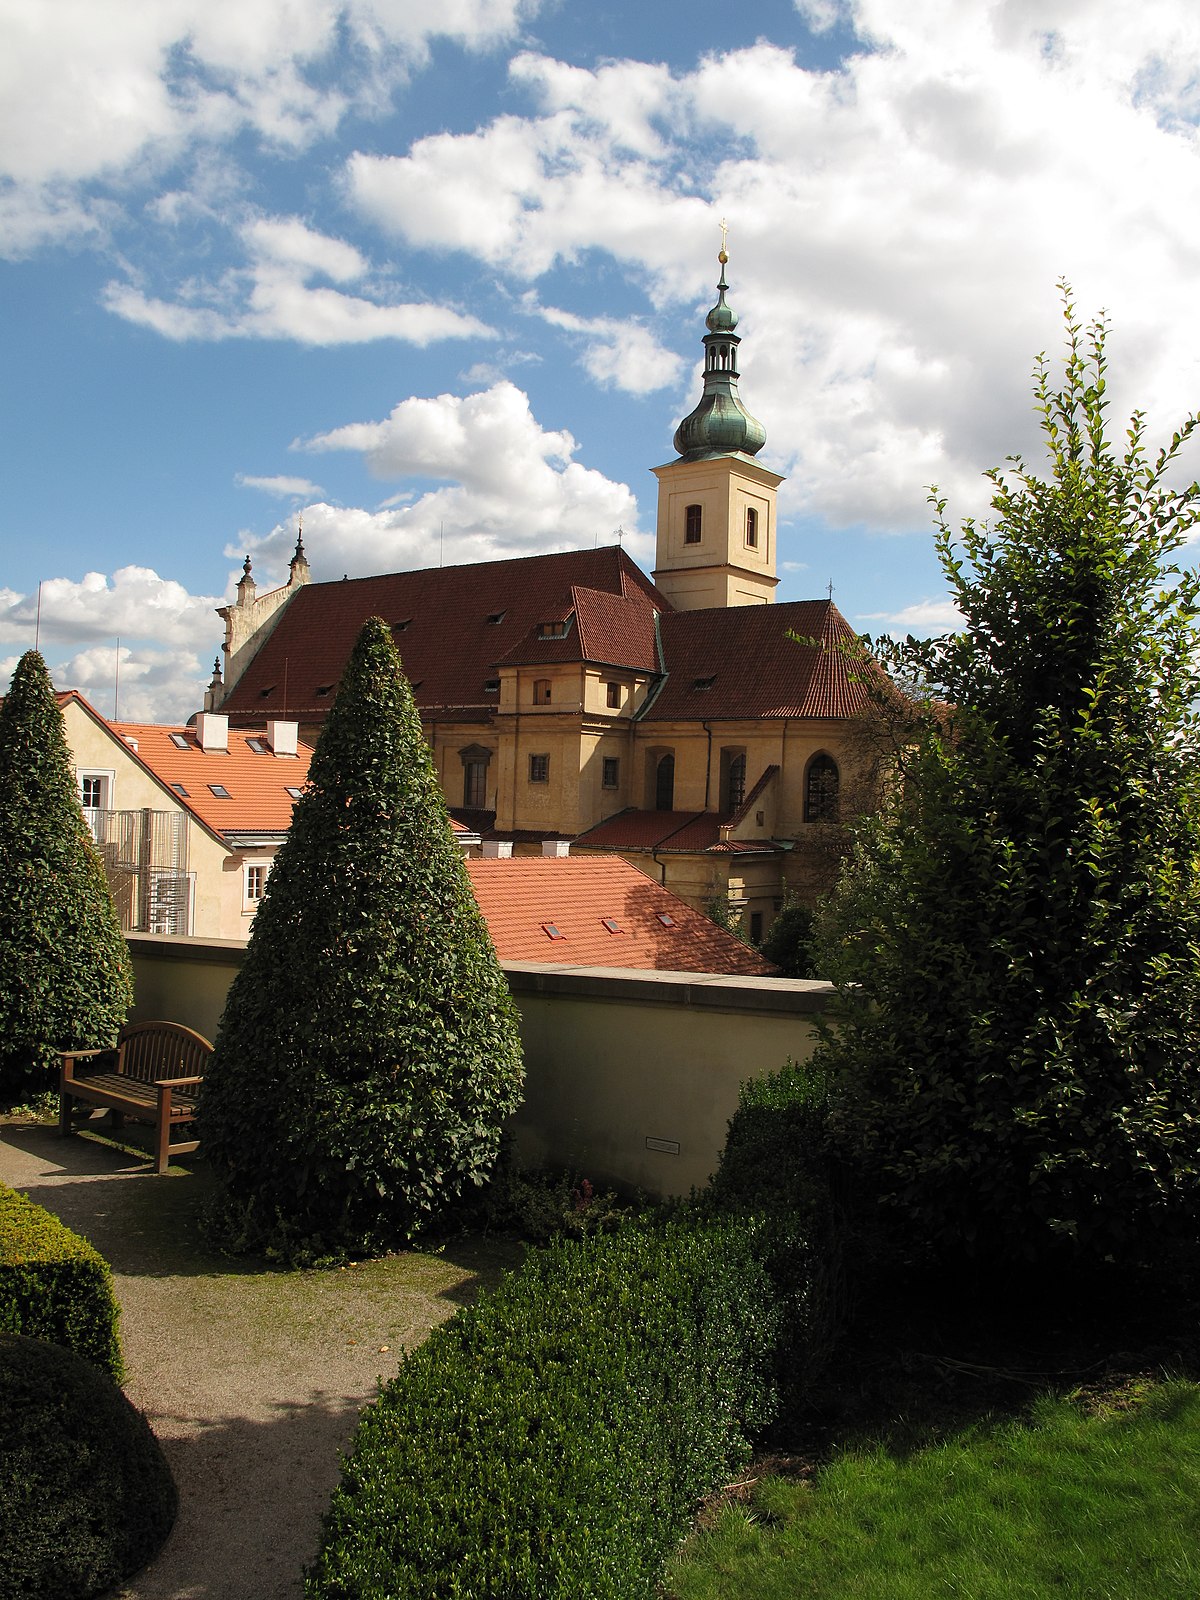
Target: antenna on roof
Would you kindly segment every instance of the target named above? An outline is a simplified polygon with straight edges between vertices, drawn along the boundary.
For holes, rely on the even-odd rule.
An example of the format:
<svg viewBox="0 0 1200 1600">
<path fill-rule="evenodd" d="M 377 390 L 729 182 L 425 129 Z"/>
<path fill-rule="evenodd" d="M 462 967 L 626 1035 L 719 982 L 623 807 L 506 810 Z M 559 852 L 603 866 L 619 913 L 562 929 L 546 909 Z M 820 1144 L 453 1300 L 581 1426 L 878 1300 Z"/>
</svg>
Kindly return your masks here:
<svg viewBox="0 0 1200 1600">
<path fill-rule="evenodd" d="M 118 719 L 119 689 L 120 641 L 119 635 L 116 639 L 114 673 L 114 704 L 113 719 L 115 723 Z"/>
<path fill-rule="evenodd" d="M 834 586 L 831 579 L 828 584 L 828 597 L 831 602 L 834 591 Z"/>
</svg>

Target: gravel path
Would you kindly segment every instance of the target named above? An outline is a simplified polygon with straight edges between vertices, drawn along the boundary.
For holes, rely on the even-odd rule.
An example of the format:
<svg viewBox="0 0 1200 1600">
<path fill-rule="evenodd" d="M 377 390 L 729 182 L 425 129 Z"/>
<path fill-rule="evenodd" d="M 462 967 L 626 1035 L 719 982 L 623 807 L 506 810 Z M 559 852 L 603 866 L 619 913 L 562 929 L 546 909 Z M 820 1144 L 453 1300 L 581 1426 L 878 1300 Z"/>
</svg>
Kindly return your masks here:
<svg viewBox="0 0 1200 1600">
<path fill-rule="evenodd" d="M 180 1518 L 158 1558 L 119 1593 L 119 1600 L 299 1600 L 303 1566 L 315 1556 L 320 1521 L 338 1477 L 339 1459 L 361 1408 L 396 1367 L 398 1356 L 515 1261 L 514 1245 L 476 1240 L 437 1255 L 413 1253 L 330 1271 L 291 1273 L 239 1266 L 203 1248 L 196 1220 L 208 1189 L 202 1160 L 192 1157 L 157 1179 L 143 1156 L 90 1135 L 60 1141 L 54 1128 L 10 1121 L 0 1126 L 0 1181 L 29 1195 L 95 1244 L 112 1266 L 121 1309 L 128 1396 L 147 1416 L 167 1455 L 180 1490 Z"/>
</svg>

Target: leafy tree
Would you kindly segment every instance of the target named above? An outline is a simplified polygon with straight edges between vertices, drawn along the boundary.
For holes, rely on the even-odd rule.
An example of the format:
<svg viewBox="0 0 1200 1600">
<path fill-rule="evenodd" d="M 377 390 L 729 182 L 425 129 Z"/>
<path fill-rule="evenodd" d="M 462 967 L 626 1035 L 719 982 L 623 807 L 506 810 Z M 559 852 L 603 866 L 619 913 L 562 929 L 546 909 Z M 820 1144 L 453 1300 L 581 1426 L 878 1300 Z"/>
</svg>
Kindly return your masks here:
<svg viewBox="0 0 1200 1600">
<path fill-rule="evenodd" d="M 895 676 L 920 688 L 910 705 L 899 778 L 881 815 L 861 830 L 828 919 L 821 967 L 841 985 L 842 1029 L 824 1045 L 824 1066 L 839 1077 L 835 1124 L 855 1171 L 916 1244 L 981 1262 L 1137 1262 L 1179 1236 L 1194 1237 L 1200 1176 L 1200 858 L 1200 772 L 1197 720 L 1200 577 L 1171 560 L 1200 519 L 1200 487 L 1172 488 L 1171 465 L 1197 423 L 1190 417 L 1162 452 L 1147 453 L 1141 413 L 1135 412 L 1118 455 L 1105 433 L 1105 323 L 1081 330 L 1066 291 L 1067 354 L 1062 388 L 1053 389 L 1044 357 L 1037 362 L 1035 394 L 1051 470 L 1042 480 L 1018 456 L 992 474 L 994 520 L 952 533 L 937 495 L 937 552 L 964 622 L 960 634 L 881 650 Z"/>
<path fill-rule="evenodd" d="M 789 894 L 768 929 L 760 948 L 764 958 L 779 967 L 781 976 L 806 979 L 814 976 L 812 945 L 814 933 L 815 914 L 813 910 Z"/>
<path fill-rule="evenodd" d="M 363 1253 L 405 1241 L 466 1185 L 482 1183 L 498 1152 L 501 1120 L 519 1103 L 522 1064 L 515 1009 L 468 881 L 407 681 L 388 626 L 376 617 L 363 627 L 312 760 L 309 778 L 257 912 L 243 967 L 231 988 L 202 1094 L 200 1133 L 224 1190 L 215 1225 L 228 1246 L 266 1249 L 297 1261 L 350 1250 Z"/>
<path fill-rule="evenodd" d="M 0 711 L 0 1094 L 10 1097 L 48 1087 L 56 1050 L 112 1045 L 132 1003 L 132 967 L 100 858 L 82 812 L 66 742 L 62 716 L 44 660 L 32 649 L 21 657 Z"/>
</svg>

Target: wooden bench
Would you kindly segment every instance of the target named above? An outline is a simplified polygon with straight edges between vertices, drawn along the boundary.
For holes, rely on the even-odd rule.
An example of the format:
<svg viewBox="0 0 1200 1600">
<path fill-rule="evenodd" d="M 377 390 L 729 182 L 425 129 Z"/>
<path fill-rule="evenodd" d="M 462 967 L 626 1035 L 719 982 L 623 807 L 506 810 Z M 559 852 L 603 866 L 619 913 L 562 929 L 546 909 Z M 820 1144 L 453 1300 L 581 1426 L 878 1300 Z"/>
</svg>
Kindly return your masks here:
<svg viewBox="0 0 1200 1600">
<path fill-rule="evenodd" d="M 198 1139 L 171 1142 L 171 1129 L 195 1120 L 198 1089 L 213 1046 L 203 1036 L 180 1024 L 164 1021 L 144 1021 L 124 1026 L 113 1049 L 61 1052 L 59 1135 L 71 1135 L 74 1101 L 110 1108 L 117 1127 L 126 1115 L 156 1127 L 155 1172 L 165 1173 L 171 1156 L 196 1150 Z M 80 1069 L 88 1061 L 95 1065 Z"/>
</svg>

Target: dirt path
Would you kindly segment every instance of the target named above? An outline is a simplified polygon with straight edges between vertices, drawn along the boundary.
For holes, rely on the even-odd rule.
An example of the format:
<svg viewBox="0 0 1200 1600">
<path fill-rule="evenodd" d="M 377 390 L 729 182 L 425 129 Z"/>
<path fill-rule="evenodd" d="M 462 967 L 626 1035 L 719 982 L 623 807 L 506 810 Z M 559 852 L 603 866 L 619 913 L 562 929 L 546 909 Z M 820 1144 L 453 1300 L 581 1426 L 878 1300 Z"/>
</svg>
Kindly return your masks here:
<svg viewBox="0 0 1200 1600">
<path fill-rule="evenodd" d="M 119 1600 L 298 1600 L 303 1566 L 315 1555 L 320 1521 L 338 1476 L 339 1459 L 362 1405 L 376 1394 L 378 1377 L 394 1373 L 399 1355 L 514 1262 L 515 1246 L 477 1241 L 438 1255 L 414 1253 L 331 1271 L 288 1273 L 240 1267 L 203 1248 L 196 1221 L 208 1185 L 202 1161 L 193 1157 L 156 1179 L 143 1157 L 88 1136 L 61 1141 L 53 1128 L 10 1122 L 0 1126 L 0 1181 L 29 1195 L 95 1244 L 111 1265 L 121 1305 L 128 1396 L 148 1417 L 168 1457 L 181 1494 L 178 1523 L 156 1561 L 119 1593 Z"/>
</svg>

